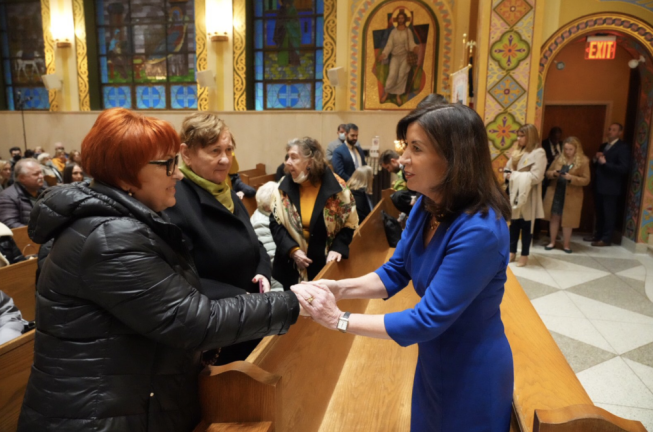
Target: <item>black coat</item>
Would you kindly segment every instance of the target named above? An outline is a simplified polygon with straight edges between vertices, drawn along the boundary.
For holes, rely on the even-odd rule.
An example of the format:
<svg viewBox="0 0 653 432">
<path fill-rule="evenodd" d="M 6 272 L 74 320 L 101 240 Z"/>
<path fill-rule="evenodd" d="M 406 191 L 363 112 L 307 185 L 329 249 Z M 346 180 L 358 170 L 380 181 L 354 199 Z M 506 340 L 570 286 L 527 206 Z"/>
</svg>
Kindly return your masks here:
<svg viewBox="0 0 653 432">
<path fill-rule="evenodd" d="M 168 209 L 164 212 L 182 232 L 201 278 L 210 279 L 216 282 L 215 286 L 218 290 L 204 293 L 211 298 L 223 298 L 248 292 L 259 293 L 258 285 L 250 282 L 256 274 L 262 274 L 270 280 L 271 274 L 271 266 L 269 257 L 265 248 L 259 241 L 250 222 L 249 214 L 237 195 L 232 190 L 231 194 L 234 204 L 234 213 L 230 212 L 207 191 L 192 181 L 185 178 L 176 185 L 176 205 Z"/>
<path fill-rule="evenodd" d="M 359 220 L 359 224 L 361 224 L 369 214 L 372 210 L 371 203 L 371 199 L 364 188 L 357 190 L 351 190 L 356 202 L 356 208 L 358 215 Z"/>
<path fill-rule="evenodd" d="M 26 260 L 22 253 L 17 246 L 12 236 L 2 236 L 0 239 L 0 253 L 2 253 L 10 264 L 14 264 Z"/>
<path fill-rule="evenodd" d="M 0 221 L 12 229 L 24 226 L 28 224 L 30 216 L 33 206 L 28 193 L 19 182 L 15 182 L 13 185 L 0 192 Z M 39 192 L 40 195 L 46 188 L 42 188 Z"/>
<path fill-rule="evenodd" d="M 562 150 L 560 142 L 554 145 L 556 151 L 552 151 L 550 141 L 551 140 L 547 139 L 542 142 L 542 147 L 545 151 L 546 156 L 547 160 L 547 164 L 546 169 L 548 170 L 550 166 L 553 162 L 558 154 L 560 154 Z"/>
<path fill-rule="evenodd" d="M 264 246 L 259 242 L 251 224 L 248 212 L 234 191 L 230 192 L 234 203 L 234 214 L 230 212 L 207 191 L 190 180 L 185 178 L 176 187 L 176 205 L 164 211 L 171 221 L 180 228 L 197 268 L 198 273 L 202 280 L 202 293 L 213 300 L 251 293 L 259 293 L 259 286 L 250 281 L 257 274 L 261 274 L 271 281 L 271 266 L 269 256 Z M 261 340 L 255 339 L 223 348 L 220 352 L 216 364 L 224 364 L 245 359 L 256 347 Z M 206 357 L 212 357 L 214 353 L 210 353 Z"/>
<path fill-rule="evenodd" d="M 200 351 L 249 339 L 284 333 L 297 318 L 298 304 L 292 292 L 241 296 L 213 302 L 198 292 L 200 281 L 178 228 L 120 190 L 97 183 L 77 183 L 50 188 L 34 210 L 29 226 L 29 236 L 41 245 L 54 238 L 52 250 L 45 260 L 37 285 L 35 355 L 17 431 L 151 431 L 190 432 L 199 423 L 198 376 Z"/>
<path fill-rule="evenodd" d="M 595 161 L 596 170 L 595 183 L 596 192 L 603 195 L 622 195 L 623 191 L 623 184 L 630 170 L 631 159 L 629 146 L 623 140 L 619 140 L 607 151 L 604 150 L 608 143 L 603 143 L 598 151 L 603 153 L 606 159 L 606 164 L 601 164 Z"/>
<path fill-rule="evenodd" d="M 307 269 L 308 277 L 310 281 L 320 272 L 326 263 L 326 256 L 325 252 L 327 237 L 327 233 L 323 215 L 323 211 L 327 200 L 332 196 L 341 192 L 342 188 L 330 169 L 327 168 L 324 173 L 309 225 L 310 237 L 308 244 L 307 256 L 313 261 Z M 290 251 L 299 246 L 292 238 L 285 227 L 277 223 L 272 213 L 270 219 L 270 230 L 277 246 L 271 275 L 282 284 L 287 291 L 292 285 L 297 283 L 299 275 L 294 261 L 290 256 Z M 354 230 L 350 228 L 343 228 L 335 237 L 330 250 L 338 252 L 346 259 L 349 255 L 349 246 L 353 237 Z M 300 195 L 299 188 L 290 175 L 286 175 L 279 185 L 279 190 L 285 192 L 301 217 Z"/>
</svg>

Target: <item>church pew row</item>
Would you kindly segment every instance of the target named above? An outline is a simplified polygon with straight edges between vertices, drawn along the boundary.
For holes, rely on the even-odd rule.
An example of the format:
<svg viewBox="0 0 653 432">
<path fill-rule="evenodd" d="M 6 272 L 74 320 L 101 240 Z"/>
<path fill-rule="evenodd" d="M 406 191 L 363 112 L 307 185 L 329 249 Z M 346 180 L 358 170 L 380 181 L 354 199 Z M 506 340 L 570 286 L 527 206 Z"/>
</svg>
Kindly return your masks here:
<svg viewBox="0 0 653 432">
<path fill-rule="evenodd" d="M 411 392 L 417 354 L 417 347 L 400 348 L 394 342 L 359 338 L 325 329 L 309 319 L 301 318 L 285 336 L 266 337 L 246 361 L 205 369 L 200 376 L 200 395 L 203 419 L 194 432 L 225 431 L 234 426 L 243 431 L 271 430 L 281 432 L 301 430 L 309 432 L 354 431 L 409 431 Z M 502 307 L 502 315 L 515 362 L 515 384 L 510 432 L 646 432 L 641 423 L 620 418 L 594 406 L 512 273 L 509 269 L 505 295 Z M 350 259 L 327 265 L 317 278 L 336 279 L 359 276 L 375 269 L 392 255 L 384 234 L 380 209 L 397 216 L 388 196 L 393 191 L 384 191 L 384 198 L 361 226 L 352 243 Z M 412 307 L 419 300 L 413 289 L 409 287 L 391 300 L 349 300 L 338 303 L 342 310 L 381 314 Z"/>
<path fill-rule="evenodd" d="M 0 431 L 16 431 L 17 422 L 33 359 L 34 347 L 34 329 L 0 346 Z M 34 320 L 35 314 L 35 281 L 37 261 L 35 259 L 0 268 L 1 289 L 14 300 L 16 307 L 20 310 L 23 317 L 28 320 Z"/>
<path fill-rule="evenodd" d="M 38 254 L 39 249 L 40 245 L 36 243 L 29 238 L 27 230 L 27 225 L 23 227 L 17 228 L 12 229 L 13 238 L 18 248 L 24 256 L 35 254 Z"/>
<path fill-rule="evenodd" d="M 239 171 L 239 175 L 241 180 L 246 184 L 255 187 L 251 182 L 252 178 L 258 177 L 266 175 L 266 166 L 262 163 L 258 163 L 254 169 Z"/>
</svg>

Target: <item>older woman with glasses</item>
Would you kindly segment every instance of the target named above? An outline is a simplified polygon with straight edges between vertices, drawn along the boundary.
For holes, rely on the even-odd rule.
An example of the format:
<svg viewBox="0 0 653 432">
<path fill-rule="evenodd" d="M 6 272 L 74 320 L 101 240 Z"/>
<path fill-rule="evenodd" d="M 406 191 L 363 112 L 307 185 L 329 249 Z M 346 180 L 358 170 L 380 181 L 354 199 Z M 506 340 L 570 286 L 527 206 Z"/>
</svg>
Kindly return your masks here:
<svg viewBox="0 0 653 432">
<path fill-rule="evenodd" d="M 83 166 L 95 180 L 47 189 L 32 213 L 29 228 L 30 238 L 41 244 L 48 243 L 53 247 L 42 264 L 37 286 L 37 307 L 34 361 L 19 420 L 18 431 L 121 431 L 126 432 L 165 431 L 192 431 L 201 419 L 197 383 L 201 351 L 270 335 L 283 334 L 297 318 L 299 308 L 296 297 L 291 292 L 245 295 L 214 301 L 202 294 L 204 286 L 180 230 L 161 213 L 175 204 L 176 187 L 182 176 L 177 166 L 180 138 L 169 123 L 121 109 L 113 109 L 102 112 L 82 144 Z"/>
<path fill-rule="evenodd" d="M 268 292 L 270 288 L 271 272 L 270 260 L 265 248 L 259 241 L 250 221 L 249 214 L 238 196 L 228 185 L 228 174 L 232 166 L 235 147 L 231 132 L 226 125 L 215 113 L 199 112 L 186 117 L 181 128 L 181 171 L 185 177 L 179 184 L 175 195 L 177 203 L 166 211 L 172 222 L 180 227 L 195 262 L 199 276 L 203 279 L 203 293 L 212 299 L 227 298 L 249 293 Z M 245 359 L 257 345 L 258 341 L 254 340 L 224 348 L 218 353 L 209 354 L 204 357 L 213 364 L 222 364 Z"/>
</svg>

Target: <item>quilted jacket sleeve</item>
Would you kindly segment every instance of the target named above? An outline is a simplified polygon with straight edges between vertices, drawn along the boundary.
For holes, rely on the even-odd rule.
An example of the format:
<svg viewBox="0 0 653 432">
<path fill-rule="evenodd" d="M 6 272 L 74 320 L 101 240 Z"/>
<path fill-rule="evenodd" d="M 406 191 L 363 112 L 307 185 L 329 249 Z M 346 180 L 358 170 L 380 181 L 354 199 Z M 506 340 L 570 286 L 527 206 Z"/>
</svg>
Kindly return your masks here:
<svg viewBox="0 0 653 432">
<path fill-rule="evenodd" d="M 187 349 L 210 349 L 270 335 L 284 334 L 297 319 L 299 307 L 296 297 L 290 292 L 247 295 L 212 301 L 198 292 L 185 278 L 179 269 L 173 268 L 164 257 L 157 241 L 161 241 L 145 226 L 131 219 L 121 218 L 102 224 L 86 240 L 82 251 L 83 287 L 77 295 L 98 304 L 136 332 L 170 346 Z"/>
</svg>

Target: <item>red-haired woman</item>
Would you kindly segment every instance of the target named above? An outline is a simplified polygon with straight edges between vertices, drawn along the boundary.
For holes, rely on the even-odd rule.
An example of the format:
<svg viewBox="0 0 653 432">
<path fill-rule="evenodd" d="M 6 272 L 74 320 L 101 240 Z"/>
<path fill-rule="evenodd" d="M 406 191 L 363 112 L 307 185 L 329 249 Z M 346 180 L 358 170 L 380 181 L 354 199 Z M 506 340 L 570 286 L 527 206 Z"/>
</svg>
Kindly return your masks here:
<svg viewBox="0 0 653 432">
<path fill-rule="evenodd" d="M 83 166 L 95 181 L 50 188 L 34 209 L 29 226 L 30 237 L 41 244 L 54 240 L 51 251 L 43 263 L 37 286 L 37 321 L 34 362 L 19 421 L 18 431 L 87 431 L 91 430 L 142 431 L 191 431 L 200 420 L 197 385 L 201 351 L 268 335 L 284 334 L 300 313 L 297 299 L 291 292 L 259 294 L 212 301 L 200 294 L 201 284 L 190 255 L 182 241 L 182 232 L 160 213 L 175 203 L 175 185 L 182 177 L 177 167 L 180 139 L 169 123 L 121 109 L 112 109 L 101 114 L 82 144 Z"/>
</svg>

